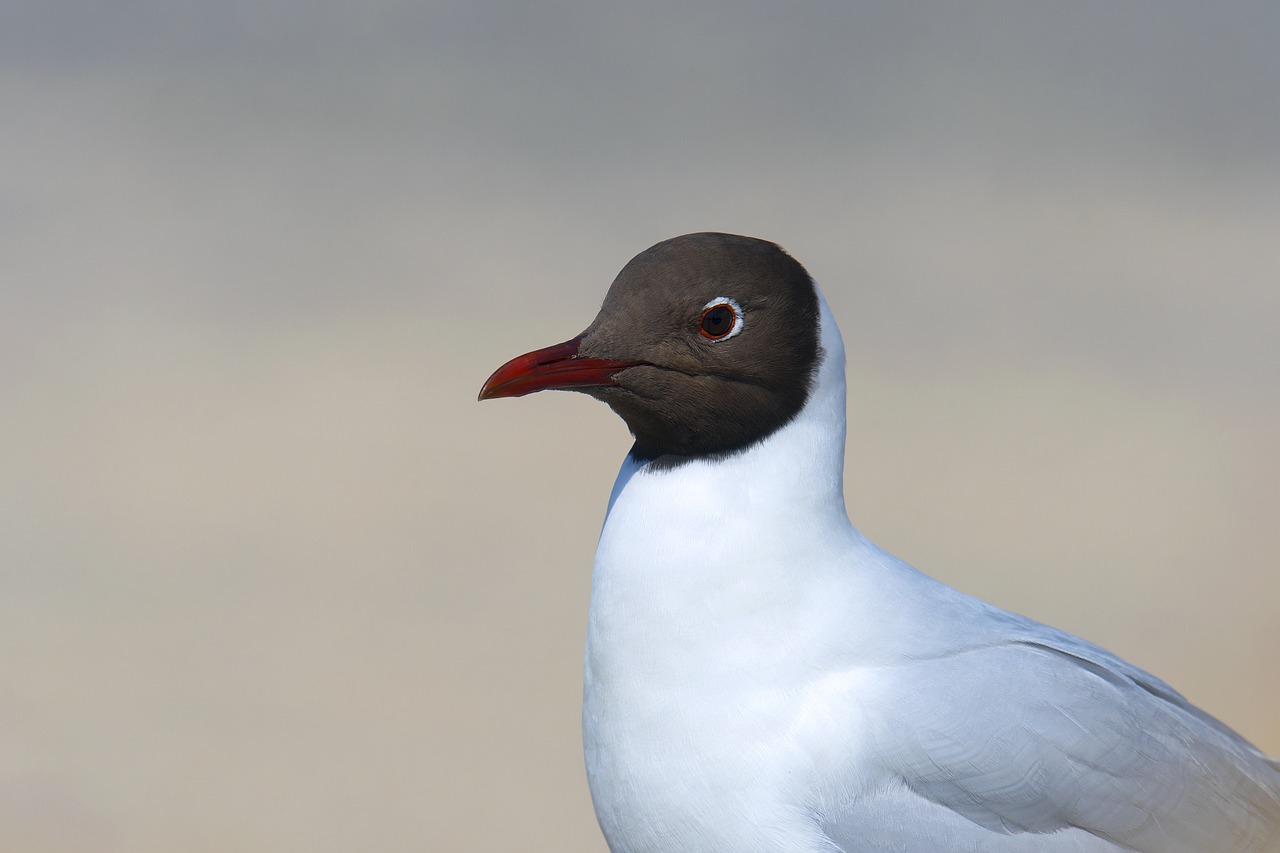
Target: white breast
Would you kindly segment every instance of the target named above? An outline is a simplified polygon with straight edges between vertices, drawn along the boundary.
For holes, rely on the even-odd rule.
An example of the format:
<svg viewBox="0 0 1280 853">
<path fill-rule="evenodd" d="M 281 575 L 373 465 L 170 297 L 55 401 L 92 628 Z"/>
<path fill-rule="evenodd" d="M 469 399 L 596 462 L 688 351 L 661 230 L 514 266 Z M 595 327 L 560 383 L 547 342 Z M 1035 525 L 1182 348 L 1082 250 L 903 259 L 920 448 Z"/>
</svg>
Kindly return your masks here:
<svg viewBox="0 0 1280 853">
<path fill-rule="evenodd" d="M 618 477 L 596 556 L 588 630 L 583 717 L 587 770 L 597 815 L 613 850 L 786 849 L 831 849 L 806 810 L 806 800 L 828 768 L 840 766 L 845 785 L 857 777 L 859 710 L 876 687 L 874 669 L 861 669 L 850 658 L 859 632 L 848 625 L 861 594 L 856 562 L 875 552 L 849 524 L 843 502 L 841 476 L 844 439 L 844 354 L 838 331 L 822 301 L 823 362 L 809 401 L 795 420 L 760 444 L 727 460 L 691 462 L 663 471 L 626 461 Z M 842 637 L 838 649 L 824 643 L 823 637 Z M 848 745 L 845 754 L 831 754 L 835 742 Z"/>
<path fill-rule="evenodd" d="M 809 401 L 792 422 L 749 450 L 726 459 L 659 468 L 627 462 L 618 476 L 597 553 L 588 628 L 583 716 L 587 772 L 599 822 L 613 851 L 819 851 L 920 849 L 999 851 L 1275 849 L 1280 836 L 1280 766 L 1180 698 L 1165 684 L 1086 642 L 992 607 L 933 581 L 871 545 L 850 525 L 843 505 L 844 357 L 838 330 L 820 297 L 823 358 Z"/>
</svg>

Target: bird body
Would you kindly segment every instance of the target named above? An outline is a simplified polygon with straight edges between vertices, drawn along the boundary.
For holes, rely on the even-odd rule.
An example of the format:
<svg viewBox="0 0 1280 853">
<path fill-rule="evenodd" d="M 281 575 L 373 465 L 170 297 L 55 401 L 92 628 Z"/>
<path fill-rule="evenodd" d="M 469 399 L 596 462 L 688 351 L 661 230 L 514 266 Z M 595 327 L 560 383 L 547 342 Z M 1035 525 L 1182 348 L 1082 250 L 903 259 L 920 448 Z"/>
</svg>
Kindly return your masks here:
<svg viewBox="0 0 1280 853">
<path fill-rule="evenodd" d="M 1280 766 L 1154 677 L 1081 639 L 995 608 L 937 582 L 876 547 L 852 526 L 845 511 L 842 478 L 845 431 L 844 348 L 833 316 L 808 274 L 813 310 L 797 309 L 814 330 L 806 393 L 793 410 L 747 399 L 744 424 L 766 424 L 764 435 L 725 451 L 706 435 L 682 436 L 667 420 L 693 404 L 679 400 L 637 415 L 630 407 L 655 398 L 653 381 L 625 380 L 652 368 L 653 343 L 627 348 L 600 325 L 614 322 L 610 299 L 578 345 L 593 374 L 580 387 L 615 406 L 637 433 L 637 449 L 625 460 L 612 492 L 594 566 L 585 663 L 583 730 L 587 774 L 599 823 L 614 853 L 649 851 L 1259 851 L 1280 851 Z M 735 285 L 698 253 L 710 235 L 694 235 L 694 258 L 644 268 L 642 286 L 666 274 L 718 292 Z M 775 364 L 743 346 L 738 374 L 717 366 L 705 375 L 769 387 Z M 785 302 L 770 290 L 770 271 L 753 298 L 732 302 L 744 338 L 753 331 L 753 318 Z M 716 404 L 720 395 L 700 385 L 690 399 Z M 685 455 L 656 452 L 667 446 L 698 446 L 706 449 Z M 485 387 L 501 389 L 503 367 Z M 702 305 L 705 291 L 679 305 Z M 621 357 L 603 358 L 605 343 Z"/>
</svg>

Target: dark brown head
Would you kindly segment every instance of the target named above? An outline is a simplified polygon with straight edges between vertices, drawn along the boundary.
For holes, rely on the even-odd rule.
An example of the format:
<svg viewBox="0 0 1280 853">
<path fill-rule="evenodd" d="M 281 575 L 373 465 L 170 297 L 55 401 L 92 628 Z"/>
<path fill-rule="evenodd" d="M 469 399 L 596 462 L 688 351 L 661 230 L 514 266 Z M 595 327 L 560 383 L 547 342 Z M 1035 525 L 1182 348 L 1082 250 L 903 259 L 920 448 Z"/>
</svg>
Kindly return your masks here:
<svg viewBox="0 0 1280 853">
<path fill-rule="evenodd" d="M 804 407 L 819 361 L 819 304 L 815 287 L 804 268 L 775 244 L 753 238 L 717 233 L 696 233 L 664 241 L 633 258 L 615 279 L 594 322 L 576 339 L 513 359 L 493 374 L 481 391 L 480 399 L 520 395 L 546 389 L 580 390 L 609 404 L 624 420 L 637 439 L 633 454 L 645 460 L 667 455 L 696 456 L 729 453 L 746 448 L 788 423 Z"/>
</svg>

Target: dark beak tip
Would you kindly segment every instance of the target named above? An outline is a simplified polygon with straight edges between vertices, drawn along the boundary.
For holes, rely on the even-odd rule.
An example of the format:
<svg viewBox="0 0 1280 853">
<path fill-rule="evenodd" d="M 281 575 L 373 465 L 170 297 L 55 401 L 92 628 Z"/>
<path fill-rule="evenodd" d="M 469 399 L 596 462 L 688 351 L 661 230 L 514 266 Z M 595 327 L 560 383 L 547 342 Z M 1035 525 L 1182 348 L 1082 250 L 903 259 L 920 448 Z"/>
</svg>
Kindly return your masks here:
<svg viewBox="0 0 1280 853">
<path fill-rule="evenodd" d="M 501 383 L 495 383 L 492 376 L 481 388 L 476 398 L 477 402 L 508 397 L 523 396 L 520 393 L 508 394 L 501 393 Z"/>
</svg>

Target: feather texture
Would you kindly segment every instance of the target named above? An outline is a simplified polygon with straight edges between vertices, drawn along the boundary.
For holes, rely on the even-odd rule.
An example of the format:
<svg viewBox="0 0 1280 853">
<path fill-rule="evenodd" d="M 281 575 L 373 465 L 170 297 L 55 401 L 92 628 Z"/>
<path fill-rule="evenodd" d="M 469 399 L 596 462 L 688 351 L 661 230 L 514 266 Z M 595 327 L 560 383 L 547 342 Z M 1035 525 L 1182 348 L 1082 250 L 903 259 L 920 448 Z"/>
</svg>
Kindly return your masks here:
<svg viewBox="0 0 1280 853">
<path fill-rule="evenodd" d="M 597 554 L 588 629 L 583 716 L 587 769 L 599 821 L 613 851 L 1087 851 L 1280 851 L 1280 768 L 1225 726 L 1192 706 L 1171 687 L 1088 642 L 974 600 L 925 576 L 866 541 L 849 523 L 842 498 L 845 400 L 843 344 L 820 295 L 822 359 L 812 393 L 798 417 L 760 443 L 731 457 L 664 468 L 627 460 L 615 486 Z"/>
</svg>

